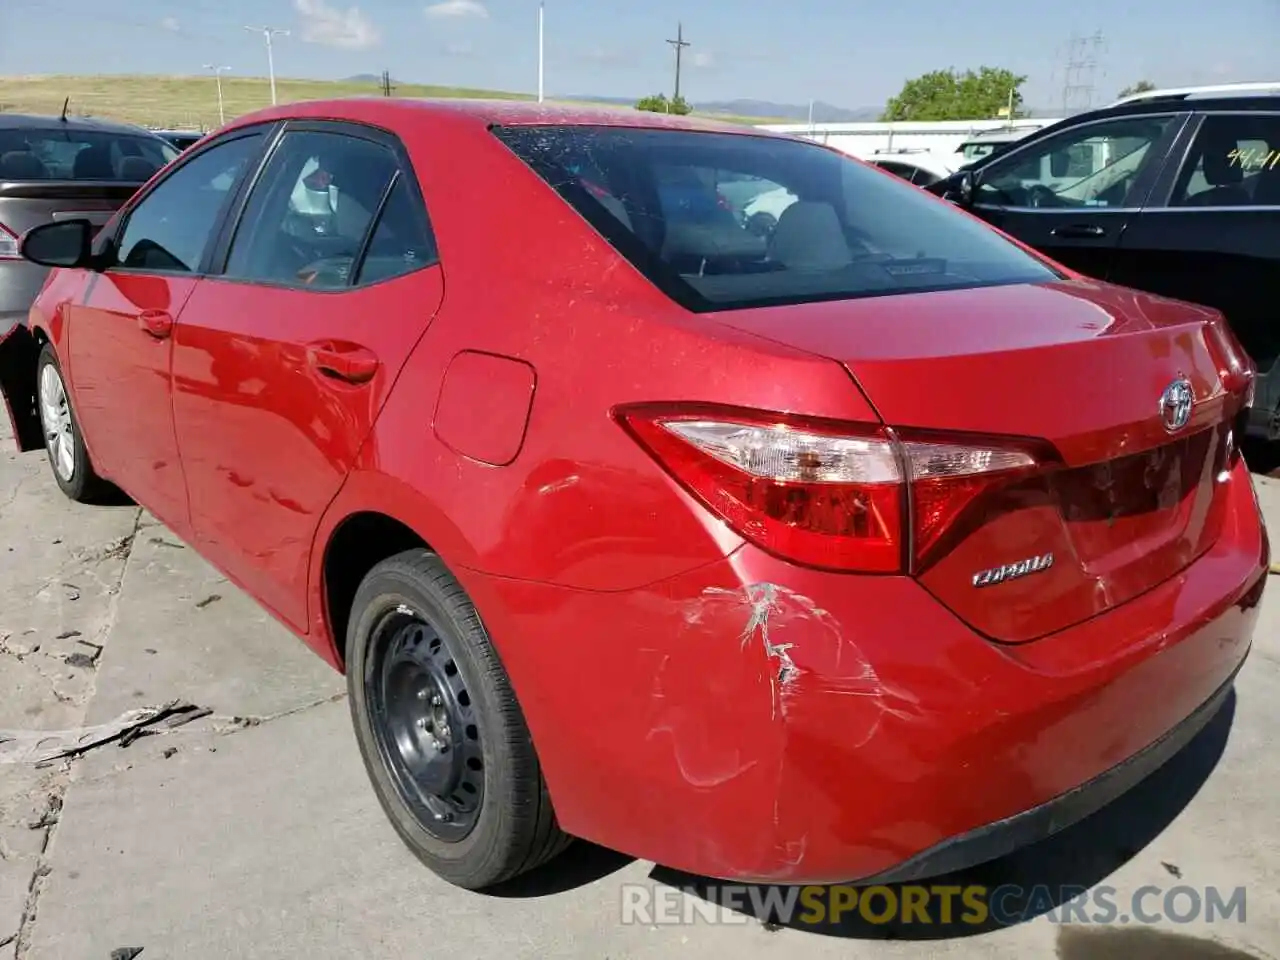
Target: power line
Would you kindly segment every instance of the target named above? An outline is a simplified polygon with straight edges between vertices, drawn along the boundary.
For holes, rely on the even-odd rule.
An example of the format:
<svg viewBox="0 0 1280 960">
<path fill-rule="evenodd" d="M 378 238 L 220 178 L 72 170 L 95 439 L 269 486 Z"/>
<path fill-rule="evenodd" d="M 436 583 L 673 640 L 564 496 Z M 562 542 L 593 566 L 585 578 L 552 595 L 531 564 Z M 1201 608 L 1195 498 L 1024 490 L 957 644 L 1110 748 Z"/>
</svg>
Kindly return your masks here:
<svg viewBox="0 0 1280 960">
<path fill-rule="evenodd" d="M 1075 110 L 1086 110 L 1091 107 L 1095 85 L 1095 75 L 1099 64 L 1098 51 L 1102 49 L 1105 41 L 1103 33 L 1099 30 L 1088 36 L 1078 36 L 1073 33 L 1069 41 L 1062 95 L 1063 116 L 1068 116 Z"/>
<path fill-rule="evenodd" d="M 260 27 L 250 26 L 244 26 L 247 31 L 262 34 L 265 40 L 267 53 L 272 104 L 277 105 L 276 81 L 275 77 L 273 53 L 273 37 L 278 36 L 288 37 L 291 33 L 287 30 L 264 26 Z"/>
<path fill-rule="evenodd" d="M 682 23 L 678 23 L 678 27 L 677 38 L 673 40 L 669 39 L 665 41 L 675 49 L 675 73 L 674 100 L 679 102 L 680 96 L 680 85 L 682 54 L 684 48 L 691 46 L 691 43 L 683 39 Z"/>
</svg>

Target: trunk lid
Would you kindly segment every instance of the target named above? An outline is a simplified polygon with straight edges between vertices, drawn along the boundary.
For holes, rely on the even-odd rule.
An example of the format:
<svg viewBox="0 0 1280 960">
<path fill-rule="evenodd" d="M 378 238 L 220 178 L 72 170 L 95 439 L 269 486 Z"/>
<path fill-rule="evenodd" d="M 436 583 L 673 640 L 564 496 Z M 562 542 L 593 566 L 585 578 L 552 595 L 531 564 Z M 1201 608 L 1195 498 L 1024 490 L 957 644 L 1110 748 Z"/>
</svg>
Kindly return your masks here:
<svg viewBox="0 0 1280 960">
<path fill-rule="evenodd" d="M 36 226 L 58 220 L 81 218 L 89 219 L 99 230 L 110 218 L 142 185 L 136 183 L 64 181 L 18 181 L 0 183 L 0 223 L 19 236 Z"/>
<path fill-rule="evenodd" d="M 1051 444 L 1059 460 L 1036 475 L 989 491 L 971 505 L 915 571 L 921 583 L 966 622 L 993 640 L 1027 642 L 1095 616 L 1173 577 L 1213 544 L 1222 523 L 1220 490 L 1231 455 L 1231 421 L 1241 405 L 1250 373 L 1236 374 L 1222 316 L 1211 310 L 1089 280 L 804 304 L 715 314 L 718 321 L 843 363 L 887 425 L 961 436 L 1034 439 Z M 1163 420 L 1162 394 L 1181 379 L 1189 383 L 1195 400 L 1186 426 L 1170 431 Z"/>
</svg>

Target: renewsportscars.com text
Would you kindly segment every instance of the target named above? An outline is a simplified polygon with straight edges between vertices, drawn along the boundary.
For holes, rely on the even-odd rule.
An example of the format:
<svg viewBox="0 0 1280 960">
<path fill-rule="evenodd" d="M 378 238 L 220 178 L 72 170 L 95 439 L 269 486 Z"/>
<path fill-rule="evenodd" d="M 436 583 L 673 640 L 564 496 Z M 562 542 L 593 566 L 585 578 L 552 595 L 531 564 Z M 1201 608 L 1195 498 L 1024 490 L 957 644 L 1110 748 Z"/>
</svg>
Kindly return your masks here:
<svg viewBox="0 0 1280 960">
<path fill-rule="evenodd" d="M 1010 926 L 1042 915 L 1057 923 L 1098 924 L 1132 924 L 1245 922 L 1246 888 L 1144 886 L 1124 895 L 1111 886 L 1084 887 L 947 885 L 918 885 L 859 887 L 844 885 L 792 887 L 766 887 L 726 884 L 686 890 L 666 886 L 630 884 L 622 889 L 622 922 L 626 924 L 670 925 L 699 923 L 743 923 L 764 920 L 788 926 L 821 925 L 858 921 L 872 924 Z"/>
</svg>

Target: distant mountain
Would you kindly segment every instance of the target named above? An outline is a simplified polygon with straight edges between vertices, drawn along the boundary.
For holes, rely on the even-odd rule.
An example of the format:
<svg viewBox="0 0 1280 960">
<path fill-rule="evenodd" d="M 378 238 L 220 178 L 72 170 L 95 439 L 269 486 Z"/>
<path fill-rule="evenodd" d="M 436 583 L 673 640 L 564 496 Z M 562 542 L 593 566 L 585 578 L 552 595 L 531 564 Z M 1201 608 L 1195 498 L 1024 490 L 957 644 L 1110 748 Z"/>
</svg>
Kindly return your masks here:
<svg viewBox="0 0 1280 960">
<path fill-rule="evenodd" d="M 717 113 L 743 117 L 775 119 L 786 121 L 807 122 L 809 118 L 809 106 L 748 99 L 710 101 L 694 100 L 693 105 L 701 113 Z M 879 107 L 842 108 L 823 102 L 815 102 L 813 106 L 813 119 L 815 123 L 875 121 L 882 111 Z M 633 104 L 640 98 L 608 97 L 585 95 L 573 95 L 565 98 L 577 101 L 625 105 Z"/>
<path fill-rule="evenodd" d="M 382 75 L 366 74 L 359 74 L 357 75 L 345 78 L 342 82 L 349 83 L 358 83 L 381 84 L 382 80 Z M 392 83 L 397 83 L 393 78 Z"/>
<path fill-rule="evenodd" d="M 699 111 L 723 113 L 746 117 L 767 117 L 806 123 L 810 117 L 810 108 L 808 104 L 799 105 L 747 99 L 712 102 L 696 101 Z M 878 119 L 882 111 L 882 107 L 870 107 L 844 108 L 816 100 L 812 109 L 812 118 L 815 123 L 859 122 L 874 121 Z"/>
</svg>

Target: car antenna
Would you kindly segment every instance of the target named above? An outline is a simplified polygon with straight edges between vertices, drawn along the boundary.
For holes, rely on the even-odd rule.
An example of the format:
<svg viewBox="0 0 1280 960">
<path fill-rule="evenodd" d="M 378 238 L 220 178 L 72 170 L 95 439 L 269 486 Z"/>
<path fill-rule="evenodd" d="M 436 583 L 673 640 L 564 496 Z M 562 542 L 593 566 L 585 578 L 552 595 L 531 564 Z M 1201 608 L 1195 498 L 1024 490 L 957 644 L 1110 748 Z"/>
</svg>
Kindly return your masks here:
<svg viewBox="0 0 1280 960">
<path fill-rule="evenodd" d="M 60 119 L 63 123 L 67 122 L 67 112 L 69 104 L 69 95 L 64 101 L 64 103 L 61 114 Z"/>
</svg>

